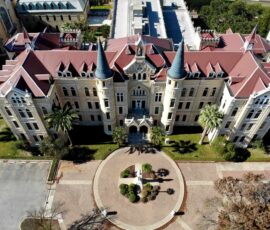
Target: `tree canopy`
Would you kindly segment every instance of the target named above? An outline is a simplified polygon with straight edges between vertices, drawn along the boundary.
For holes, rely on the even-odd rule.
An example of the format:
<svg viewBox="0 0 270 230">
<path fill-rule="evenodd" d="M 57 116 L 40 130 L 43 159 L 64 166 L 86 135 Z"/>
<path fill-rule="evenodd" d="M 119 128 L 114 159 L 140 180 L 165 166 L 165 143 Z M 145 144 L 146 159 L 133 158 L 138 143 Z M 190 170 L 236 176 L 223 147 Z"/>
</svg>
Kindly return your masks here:
<svg viewBox="0 0 270 230">
<path fill-rule="evenodd" d="M 240 0 L 232 1 L 216 0 L 212 0 L 210 4 L 203 6 L 199 12 L 200 17 L 208 28 L 217 30 L 219 32 L 225 32 L 229 28 L 236 32 L 245 33 L 250 33 L 256 24 L 258 24 L 258 30 L 259 34 L 265 37 L 270 29 L 270 8 L 264 7 L 260 4 L 248 4 Z"/>
<path fill-rule="evenodd" d="M 220 196 L 213 198 L 214 202 L 208 202 L 207 207 L 203 211 L 203 218 L 200 222 L 201 228 L 204 229 L 214 225 L 215 229 L 250 229 L 254 230 L 265 229 L 270 229 L 270 202 L 269 204 L 270 196 L 270 182 L 263 183 L 263 175 L 257 175 L 250 173 L 246 173 L 241 180 L 239 179 L 231 177 L 226 177 L 215 182 L 215 188 Z M 218 214 L 218 218 L 209 218 L 208 211 L 206 211 L 214 208 Z"/>
</svg>

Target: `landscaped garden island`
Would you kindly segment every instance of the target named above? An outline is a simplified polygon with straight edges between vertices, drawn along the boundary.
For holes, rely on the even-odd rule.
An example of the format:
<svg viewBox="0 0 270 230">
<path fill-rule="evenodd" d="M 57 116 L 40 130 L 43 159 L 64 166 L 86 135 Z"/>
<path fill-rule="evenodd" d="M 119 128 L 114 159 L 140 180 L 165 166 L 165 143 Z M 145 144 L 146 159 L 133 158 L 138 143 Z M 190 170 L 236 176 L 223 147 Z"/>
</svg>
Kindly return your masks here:
<svg viewBox="0 0 270 230">
<path fill-rule="evenodd" d="M 93 185 L 93 189 L 95 201 L 98 208 L 102 209 L 106 208 L 108 212 L 113 212 L 117 213 L 110 221 L 114 224 L 123 229 L 132 229 L 136 230 L 145 229 L 156 229 L 166 224 L 174 217 L 174 213 L 178 212 L 182 203 L 184 195 L 184 183 L 182 175 L 176 163 L 170 158 L 162 152 L 140 154 L 136 151 L 129 154 L 129 147 L 125 147 L 117 150 L 107 157 L 99 166 L 96 172 Z"/>
</svg>

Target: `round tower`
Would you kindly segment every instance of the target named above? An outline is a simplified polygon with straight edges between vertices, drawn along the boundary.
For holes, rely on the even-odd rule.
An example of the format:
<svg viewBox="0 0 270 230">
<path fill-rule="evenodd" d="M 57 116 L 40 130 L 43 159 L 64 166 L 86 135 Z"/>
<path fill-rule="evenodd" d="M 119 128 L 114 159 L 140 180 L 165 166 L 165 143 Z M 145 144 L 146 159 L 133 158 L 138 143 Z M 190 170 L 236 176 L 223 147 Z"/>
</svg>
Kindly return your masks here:
<svg viewBox="0 0 270 230">
<path fill-rule="evenodd" d="M 102 112 L 104 131 L 107 135 L 111 135 L 116 123 L 114 93 L 113 76 L 114 74 L 112 70 L 111 70 L 107 61 L 106 56 L 104 50 L 100 41 L 98 41 L 97 67 L 95 72 L 97 87 L 98 95 L 100 103 L 100 107 Z"/>
<path fill-rule="evenodd" d="M 171 134 L 173 131 L 174 123 L 176 114 L 178 107 L 177 107 L 182 87 L 183 81 L 184 80 L 186 76 L 186 72 L 184 68 L 184 41 L 182 40 L 177 51 L 171 66 L 168 71 L 167 74 L 167 79 L 164 98 L 163 105 L 163 111 L 161 119 L 161 122 L 165 130 L 166 134 Z"/>
</svg>

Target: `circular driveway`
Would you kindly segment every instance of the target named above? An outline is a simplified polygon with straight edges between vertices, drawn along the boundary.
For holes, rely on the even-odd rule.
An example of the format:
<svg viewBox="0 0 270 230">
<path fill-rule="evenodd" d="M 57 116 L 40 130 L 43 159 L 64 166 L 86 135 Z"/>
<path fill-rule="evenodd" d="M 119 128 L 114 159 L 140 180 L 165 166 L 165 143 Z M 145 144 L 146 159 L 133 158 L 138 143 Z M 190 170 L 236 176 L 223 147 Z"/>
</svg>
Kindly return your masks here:
<svg viewBox="0 0 270 230">
<path fill-rule="evenodd" d="M 178 167 L 174 161 L 162 152 L 158 152 L 154 154 L 148 153 L 139 154 L 135 152 L 131 154 L 128 153 L 129 147 L 126 148 L 118 149 L 102 162 L 98 168 L 94 180 L 93 189 L 95 201 L 99 208 L 105 208 L 110 212 L 117 212 L 116 216 L 111 216 L 110 221 L 122 229 L 146 230 L 156 229 L 168 223 L 173 217 L 172 213 L 179 211 L 184 197 L 184 184 L 182 175 Z M 161 168 L 169 169 L 169 175 L 164 178 L 164 182 L 160 183 L 160 192 L 155 200 L 144 203 L 140 202 L 136 203 L 132 203 L 125 197 L 120 194 L 119 187 L 119 182 L 120 172 L 132 165 L 140 163 L 149 163 L 152 165 L 154 172 Z M 169 195 L 165 192 L 168 188 L 172 188 L 176 191 L 173 195 Z"/>
</svg>

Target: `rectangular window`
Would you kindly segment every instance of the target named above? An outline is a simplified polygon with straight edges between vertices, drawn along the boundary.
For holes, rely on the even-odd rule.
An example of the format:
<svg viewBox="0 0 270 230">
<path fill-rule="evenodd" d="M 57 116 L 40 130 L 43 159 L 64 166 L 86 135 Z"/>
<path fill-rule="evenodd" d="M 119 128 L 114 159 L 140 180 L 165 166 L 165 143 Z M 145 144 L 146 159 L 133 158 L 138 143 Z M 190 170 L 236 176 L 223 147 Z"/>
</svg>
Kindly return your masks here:
<svg viewBox="0 0 270 230">
<path fill-rule="evenodd" d="M 111 131 L 111 125 L 108 125 L 108 131 Z"/>
<path fill-rule="evenodd" d="M 239 141 L 240 142 L 242 143 L 244 141 L 245 137 L 246 136 L 242 136 Z"/>
<path fill-rule="evenodd" d="M 242 132 L 245 128 L 246 126 L 246 123 L 242 124 L 242 125 L 240 129 Z"/>
<path fill-rule="evenodd" d="M 266 123 L 267 122 L 263 122 L 259 129 L 263 129 L 265 127 Z"/>
<path fill-rule="evenodd" d="M 37 124 L 38 123 L 33 123 L 34 128 L 37 130 L 39 130 L 39 128 Z"/>
<path fill-rule="evenodd" d="M 104 99 L 104 105 L 107 109 L 109 106 L 109 100 L 108 99 Z"/>
<path fill-rule="evenodd" d="M 97 110 L 98 109 L 100 108 L 99 103 L 100 102 L 95 102 L 95 106 Z"/>
<path fill-rule="evenodd" d="M 101 115 L 98 115 L 97 117 L 99 122 L 100 121 L 102 120 Z"/>
<path fill-rule="evenodd" d="M 104 81 L 102 83 L 103 87 L 107 86 L 106 85 Z"/>
<path fill-rule="evenodd" d="M 168 119 L 172 119 L 172 113 L 168 113 Z"/>
<path fill-rule="evenodd" d="M 25 123 L 28 129 L 28 130 L 32 130 L 32 126 L 28 123 Z"/>
<path fill-rule="evenodd" d="M 182 121 L 186 121 L 186 115 L 183 115 Z"/>
<path fill-rule="evenodd" d="M 76 100 L 74 103 L 76 109 L 79 109 L 79 104 Z"/>
<path fill-rule="evenodd" d="M 253 127 L 253 123 L 252 123 L 248 125 L 247 130 L 249 130 Z"/>
<path fill-rule="evenodd" d="M 110 119 L 110 113 L 108 111 L 106 114 L 106 118 L 109 119 Z"/>
<path fill-rule="evenodd" d="M 43 135 L 39 135 L 40 140 L 43 140 L 44 138 L 44 136 Z"/>
<path fill-rule="evenodd" d="M 21 133 L 20 135 L 23 140 L 26 140 L 27 139 L 25 135 L 26 134 Z"/>
<path fill-rule="evenodd" d="M 36 142 L 40 141 L 39 140 L 36 135 L 33 135 L 33 137 L 35 141 Z"/>
<path fill-rule="evenodd" d="M 122 120 L 119 121 L 121 127 L 122 126 L 124 125 L 124 121 Z"/>
<path fill-rule="evenodd" d="M 199 118 L 199 115 L 196 115 L 194 119 L 195 122 L 197 122 Z"/>
<path fill-rule="evenodd" d="M 229 128 L 230 124 L 231 126 L 231 121 L 228 121 L 225 126 L 225 128 Z"/>
<path fill-rule="evenodd" d="M 190 102 L 186 102 L 186 104 L 185 109 L 189 109 L 190 107 Z"/>
<path fill-rule="evenodd" d="M 175 105 L 175 99 L 171 99 L 170 103 L 170 107 L 174 107 Z"/>
<path fill-rule="evenodd" d="M 200 109 L 203 107 L 204 103 L 205 102 L 200 102 L 199 106 L 199 110 Z"/>
<path fill-rule="evenodd" d="M 178 107 L 178 109 L 182 109 L 183 103 L 184 102 L 179 102 Z"/>
<path fill-rule="evenodd" d="M 165 130 L 168 131 L 169 131 L 170 127 L 169 125 L 166 125 Z"/>
<path fill-rule="evenodd" d="M 17 128 L 19 128 L 19 126 L 17 122 L 15 121 L 13 121 L 14 126 Z"/>
<path fill-rule="evenodd" d="M 175 121 L 179 121 L 180 116 L 178 115 L 176 115 L 176 117 Z"/>
<path fill-rule="evenodd" d="M 175 82 L 175 84 L 174 88 L 178 88 L 178 82 Z"/>
<path fill-rule="evenodd" d="M 92 109 L 92 103 L 91 102 L 87 102 L 89 110 L 90 109 Z"/>
<path fill-rule="evenodd" d="M 123 107 L 119 107 L 119 114 L 122 114 L 123 112 Z"/>
<path fill-rule="evenodd" d="M 162 93 L 156 93 L 155 98 L 155 102 L 160 102 L 162 97 Z"/>
<path fill-rule="evenodd" d="M 92 115 L 90 116 L 91 120 L 91 121 L 95 121 L 95 119 L 94 115 Z"/>
<path fill-rule="evenodd" d="M 155 114 L 158 114 L 159 112 L 159 107 L 155 107 Z"/>
<path fill-rule="evenodd" d="M 237 141 L 239 137 L 240 136 L 236 136 L 233 140 L 233 142 L 237 142 Z"/>
</svg>

